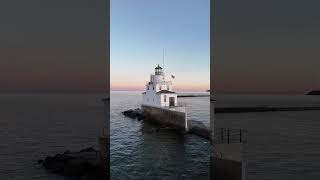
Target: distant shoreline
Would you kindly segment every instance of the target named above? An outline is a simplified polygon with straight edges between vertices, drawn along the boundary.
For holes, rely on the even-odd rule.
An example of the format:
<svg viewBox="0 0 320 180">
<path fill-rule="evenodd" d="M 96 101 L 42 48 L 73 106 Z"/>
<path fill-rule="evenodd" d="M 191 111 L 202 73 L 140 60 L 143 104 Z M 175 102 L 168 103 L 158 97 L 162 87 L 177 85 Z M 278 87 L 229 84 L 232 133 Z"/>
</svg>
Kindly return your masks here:
<svg viewBox="0 0 320 180">
<path fill-rule="evenodd" d="M 304 95 L 320 95 L 320 90 L 313 90 L 309 92 Z"/>
<path fill-rule="evenodd" d="M 215 108 L 215 113 L 238 113 L 255 112 L 268 112 L 285 111 L 313 111 L 320 110 L 320 107 L 219 107 Z"/>
<path fill-rule="evenodd" d="M 202 94 L 200 95 L 180 95 L 176 96 L 179 98 L 188 97 L 210 97 L 210 94 L 206 95 L 208 94 Z"/>
</svg>

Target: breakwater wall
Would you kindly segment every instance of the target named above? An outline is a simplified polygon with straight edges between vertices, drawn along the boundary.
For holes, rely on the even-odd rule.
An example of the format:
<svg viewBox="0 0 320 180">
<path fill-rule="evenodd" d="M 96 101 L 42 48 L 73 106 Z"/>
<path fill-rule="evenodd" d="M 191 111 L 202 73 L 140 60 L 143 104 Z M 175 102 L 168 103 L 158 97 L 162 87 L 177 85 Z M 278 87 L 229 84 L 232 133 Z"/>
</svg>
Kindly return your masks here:
<svg viewBox="0 0 320 180">
<path fill-rule="evenodd" d="M 215 109 L 215 113 L 237 113 L 254 112 L 267 112 L 284 111 L 305 111 L 320 110 L 320 107 L 216 107 Z"/>
<path fill-rule="evenodd" d="M 186 95 L 181 94 L 181 95 L 176 96 L 179 98 L 190 97 L 210 97 L 210 95 L 206 95 L 205 93 L 205 95 L 201 94 L 197 95 L 198 94 L 189 94 L 191 95 L 184 94 Z"/>
<path fill-rule="evenodd" d="M 173 111 L 169 109 L 166 109 L 148 106 L 144 106 L 142 105 L 141 113 L 142 113 L 143 120 L 149 121 L 158 124 L 165 125 L 179 129 L 188 131 L 188 128 L 186 124 L 186 113 L 183 112 Z"/>
<path fill-rule="evenodd" d="M 187 124 L 186 125 L 185 113 L 168 110 L 160 108 L 147 106 L 142 106 L 142 109 L 133 109 L 122 112 L 125 116 L 135 119 L 142 120 L 154 123 L 162 126 L 166 126 L 185 131 L 189 133 L 192 133 L 208 140 L 210 140 L 210 128 L 199 121 L 189 120 L 187 120 Z"/>
</svg>

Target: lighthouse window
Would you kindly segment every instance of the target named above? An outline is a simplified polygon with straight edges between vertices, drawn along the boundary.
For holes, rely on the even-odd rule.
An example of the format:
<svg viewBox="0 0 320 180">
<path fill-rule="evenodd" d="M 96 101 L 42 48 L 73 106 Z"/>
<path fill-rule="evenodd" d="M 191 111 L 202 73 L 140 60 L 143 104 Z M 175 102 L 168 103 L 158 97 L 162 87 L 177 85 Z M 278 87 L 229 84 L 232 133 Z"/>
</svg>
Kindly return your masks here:
<svg viewBox="0 0 320 180">
<path fill-rule="evenodd" d="M 167 97 L 168 96 L 164 95 L 164 102 L 166 102 Z"/>
<path fill-rule="evenodd" d="M 152 86 L 152 90 L 154 90 L 154 86 Z"/>
<path fill-rule="evenodd" d="M 160 86 L 160 90 L 162 90 L 162 86 Z"/>
<path fill-rule="evenodd" d="M 149 90 L 149 86 L 147 86 L 147 90 Z"/>
</svg>

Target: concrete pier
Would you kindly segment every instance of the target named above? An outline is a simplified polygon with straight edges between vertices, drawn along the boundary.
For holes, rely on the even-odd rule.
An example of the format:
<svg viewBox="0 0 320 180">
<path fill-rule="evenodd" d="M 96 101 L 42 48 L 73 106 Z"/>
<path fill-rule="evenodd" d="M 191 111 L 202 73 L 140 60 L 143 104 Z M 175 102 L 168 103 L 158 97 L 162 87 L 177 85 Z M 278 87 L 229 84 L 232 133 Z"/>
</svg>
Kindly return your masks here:
<svg viewBox="0 0 320 180">
<path fill-rule="evenodd" d="M 244 149 L 247 139 L 247 131 L 240 129 L 220 128 L 216 128 L 215 133 L 212 140 L 213 146 L 213 154 L 211 158 L 212 162 L 212 173 L 213 179 L 234 180 L 246 180 L 246 161 L 243 155 Z"/>
<path fill-rule="evenodd" d="M 215 101 L 211 97 L 210 106 L 211 114 L 210 119 L 211 141 L 212 148 L 213 150 L 210 158 L 211 162 L 210 175 L 210 179 L 215 180 L 246 180 L 246 161 L 243 155 L 243 153 L 247 137 L 247 131 L 241 129 L 219 128 L 215 126 L 215 114 L 218 109 L 218 112 L 229 112 L 235 109 L 220 109 L 215 107 Z M 249 110 L 247 109 L 240 109 L 243 110 Z"/>
<path fill-rule="evenodd" d="M 189 131 L 188 127 L 186 124 L 186 113 L 184 112 L 175 111 L 168 109 L 155 107 L 147 106 L 143 106 L 142 104 L 142 109 L 141 111 L 142 115 L 144 118 L 144 120 L 153 122 L 161 125 L 165 125 L 176 128 L 182 130 Z"/>
<path fill-rule="evenodd" d="M 203 122 L 198 121 L 190 120 L 188 122 L 189 132 L 204 138 L 208 140 L 210 140 L 210 128 L 202 123 Z"/>
<path fill-rule="evenodd" d="M 212 171 L 213 178 L 211 179 L 232 180 L 245 180 L 246 178 L 246 162 L 243 157 L 243 144 L 241 143 L 233 143 L 231 144 L 214 144 L 214 154 L 211 158 L 212 164 Z"/>
<path fill-rule="evenodd" d="M 186 119 L 186 113 L 174 111 L 169 110 L 161 108 L 147 106 L 143 106 L 143 110 L 139 109 L 128 110 L 123 112 L 124 115 L 131 118 L 135 119 L 142 120 L 157 124 L 162 126 L 166 126 L 170 127 L 190 133 L 192 133 L 199 136 L 204 138 L 210 140 L 210 128 L 199 121 L 189 120 Z"/>
</svg>

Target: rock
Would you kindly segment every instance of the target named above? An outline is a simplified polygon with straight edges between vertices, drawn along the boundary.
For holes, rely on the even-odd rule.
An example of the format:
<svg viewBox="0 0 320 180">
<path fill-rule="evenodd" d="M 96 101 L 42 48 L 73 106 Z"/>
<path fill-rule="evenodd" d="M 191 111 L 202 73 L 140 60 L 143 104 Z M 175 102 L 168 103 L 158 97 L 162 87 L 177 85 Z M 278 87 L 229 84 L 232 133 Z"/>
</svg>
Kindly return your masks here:
<svg viewBox="0 0 320 180">
<path fill-rule="evenodd" d="M 320 90 L 314 90 L 309 92 L 305 95 L 320 95 Z"/>
<path fill-rule="evenodd" d="M 58 154 L 54 156 L 48 156 L 43 160 L 38 160 L 38 163 L 41 164 L 47 169 L 52 172 L 63 175 L 73 177 L 91 176 L 101 172 L 102 165 L 103 163 L 100 158 L 100 152 L 91 147 L 90 147 L 77 152 L 66 151 L 62 154 Z"/>
<path fill-rule="evenodd" d="M 84 149 L 79 152 L 97 152 L 93 147 L 89 147 L 89 148 Z"/>
<path fill-rule="evenodd" d="M 72 152 L 68 150 L 63 153 L 65 154 L 70 154 Z"/>
<path fill-rule="evenodd" d="M 139 121 L 144 119 L 144 115 L 143 117 L 141 109 L 137 108 L 138 109 L 132 109 L 122 112 L 122 114 L 133 119 L 138 119 Z"/>
<path fill-rule="evenodd" d="M 38 160 L 37 163 L 39 164 L 41 164 L 45 161 L 43 160 Z"/>
</svg>

